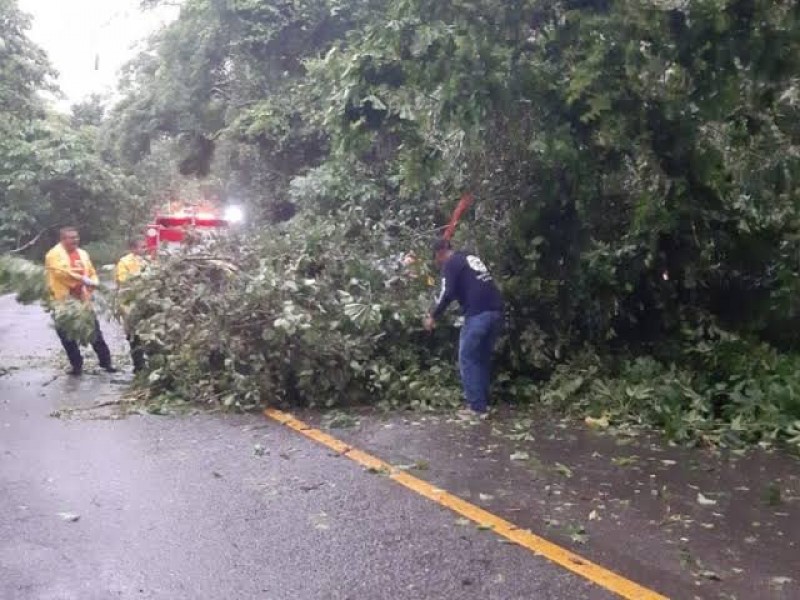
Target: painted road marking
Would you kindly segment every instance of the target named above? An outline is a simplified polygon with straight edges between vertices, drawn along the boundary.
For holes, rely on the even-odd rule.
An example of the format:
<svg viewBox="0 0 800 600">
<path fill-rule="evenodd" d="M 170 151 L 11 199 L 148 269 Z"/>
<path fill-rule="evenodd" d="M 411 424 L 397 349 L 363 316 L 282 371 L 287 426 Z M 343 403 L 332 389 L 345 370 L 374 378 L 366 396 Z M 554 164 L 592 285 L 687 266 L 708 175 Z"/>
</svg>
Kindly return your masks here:
<svg viewBox="0 0 800 600">
<path fill-rule="evenodd" d="M 489 528 L 498 535 L 543 557 L 628 600 L 668 600 L 664 596 L 584 558 L 527 530 L 519 528 L 512 523 L 402 470 L 397 469 L 380 459 L 347 444 L 297 419 L 293 415 L 273 409 L 267 409 L 264 414 L 269 418 L 288 427 L 369 469 L 385 473 L 395 482 L 436 503 L 443 506 L 483 527 Z"/>
</svg>

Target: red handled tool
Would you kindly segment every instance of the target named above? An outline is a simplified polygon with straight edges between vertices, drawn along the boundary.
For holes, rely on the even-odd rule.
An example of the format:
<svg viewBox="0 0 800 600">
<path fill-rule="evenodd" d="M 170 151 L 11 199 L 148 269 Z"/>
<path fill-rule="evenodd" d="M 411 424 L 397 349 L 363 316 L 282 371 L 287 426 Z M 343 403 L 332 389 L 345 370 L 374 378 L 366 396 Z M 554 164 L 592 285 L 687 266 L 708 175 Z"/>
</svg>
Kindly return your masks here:
<svg viewBox="0 0 800 600">
<path fill-rule="evenodd" d="M 454 211 L 450 220 L 443 233 L 443 239 L 447 240 L 451 240 L 455 232 L 456 227 L 462 216 L 470 207 L 474 201 L 474 197 L 470 192 L 466 192 L 462 196 Z"/>
</svg>

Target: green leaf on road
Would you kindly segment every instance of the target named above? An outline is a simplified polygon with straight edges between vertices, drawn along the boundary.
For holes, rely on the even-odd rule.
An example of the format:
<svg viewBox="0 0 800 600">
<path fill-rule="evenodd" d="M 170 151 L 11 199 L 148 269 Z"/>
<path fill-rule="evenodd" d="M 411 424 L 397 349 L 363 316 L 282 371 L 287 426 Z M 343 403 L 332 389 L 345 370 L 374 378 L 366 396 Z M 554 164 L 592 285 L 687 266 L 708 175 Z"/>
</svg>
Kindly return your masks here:
<svg viewBox="0 0 800 600">
<path fill-rule="evenodd" d="M 573 472 L 570 468 L 563 464 L 559 462 L 555 463 L 555 468 L 556 472 L 567 478 L 573 477 Z"/>
</svg>

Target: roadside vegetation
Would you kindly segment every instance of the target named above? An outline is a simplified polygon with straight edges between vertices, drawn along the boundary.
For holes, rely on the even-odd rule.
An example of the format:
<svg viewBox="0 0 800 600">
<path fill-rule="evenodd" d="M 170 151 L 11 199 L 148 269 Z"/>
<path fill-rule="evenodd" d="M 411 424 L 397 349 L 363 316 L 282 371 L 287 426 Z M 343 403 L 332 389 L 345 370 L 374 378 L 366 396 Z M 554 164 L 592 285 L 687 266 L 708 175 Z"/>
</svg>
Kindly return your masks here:
<svg viewBox="0 0 800 600">
<path fill-rule="evenodd" d="M 148 50 L 128 64 L 120 84 L 121 99 L 93 124 L 52 116 L 35 103 L 35 91 L 47 87 L 47 61 L 25 38 L 13 1 L 2 0 L 3 11 L 17 16 L 16 33 L 4 31 L 1 52 L 38 65 L 27 88 L 3 84 L 2 127 L 12 133 L 0 146 L 0 244 L 13 250 L 57 220 L 54 206 L 65 207 L 90 236 L 105 240 L 142 225 L 150 206 L 172 196 L 212 197 L 246 203 L 250 228 L 191 257 L 175 257 L 157 265 L 131 289 L 136 327 L 151 349 L 150 373 L 141 383 L 152 396 L 247 407 L 278 402 L 326 405 L 359 402 L 419 408 L 456 405 L 460 399 L 453 354 L 455 328 L 441 327 L 429 337 L 418 324 L 432 294 L 427 247 L 463 192 L 473 192 L 477 201 L 458 229 L 456 242 L 476 249 L 491 267 L 507 298 L 507 330 L 498 355 L 497 400 L 543 405 L 582 418 L 595 427 L 649 426 L 682 443 L 735 445 L 781 443 L 800 448 L 800 359 L 798 351 L 800 117 L 800 8 L 789 0 L 442 1 L 431 0 L 185 0 L 180 18 L 153 38 Z M 20 166 L 49 156 L 30 147 L 41 138 L 27 132 L 59 124 L 57 142 L 80 154 L 68 164 Z M 53 169 L 65 169 L 71 187 L 46 187 Z M 399 259 L 415 250 L 421 260 L 405 269 Z M 68 188 L 76 209 L 54 195 Z M 21 93 L 29 112 L 15 110 Z"/>
</svg>

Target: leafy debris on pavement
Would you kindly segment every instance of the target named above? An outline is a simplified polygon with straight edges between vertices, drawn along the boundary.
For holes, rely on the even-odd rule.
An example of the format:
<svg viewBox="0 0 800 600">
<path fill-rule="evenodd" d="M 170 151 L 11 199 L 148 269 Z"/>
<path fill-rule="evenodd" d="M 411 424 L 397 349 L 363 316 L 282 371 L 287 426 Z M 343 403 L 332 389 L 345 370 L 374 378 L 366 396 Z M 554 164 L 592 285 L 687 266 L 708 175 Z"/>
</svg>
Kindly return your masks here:
<svg viewBox="0 0 800 600">
<path fill-rule="evenodd" d="M 70 522 L 76 522 L 80 519 L 80 515 L 75 513 L 67 512 L 61 512 L 57 514 L 63 521 Z"/>
<path fill-rule="evenodd" d="M 359 423 L 359 419 L 353 415 L 343 411 L 334 410 L 327 413 L 321 420 L 321 424 L 324 429 L 347 429 L 357 427 Z"/>
<path fill-rule="evenodd" d="M 563 476 L 567 478 L 573 478 L 573 471 L 569 467 L 559 462 L 555 462 L 555 468 L 556 472 Z"/>
<path fill-rule="evenodd" d="M 698 492 L 697 497 L 697 502 L 702 506 L 713 506 L 717 504 L 717 501 L 709 498 L 702 494 L 703 493 Z"/>
</svg>

